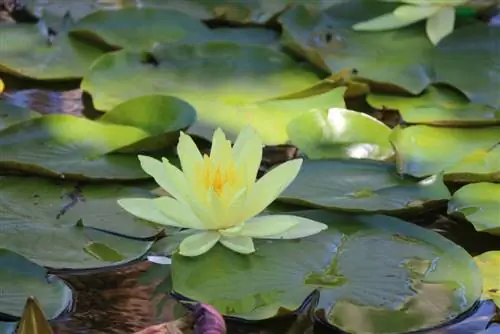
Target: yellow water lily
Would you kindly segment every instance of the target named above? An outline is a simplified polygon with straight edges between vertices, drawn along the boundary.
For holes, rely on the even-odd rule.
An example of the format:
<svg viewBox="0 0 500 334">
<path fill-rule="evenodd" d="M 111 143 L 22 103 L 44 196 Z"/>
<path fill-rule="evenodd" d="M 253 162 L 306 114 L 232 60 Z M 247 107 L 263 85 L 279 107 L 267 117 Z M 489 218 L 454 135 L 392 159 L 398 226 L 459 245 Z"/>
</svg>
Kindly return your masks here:
<svg viewBox="0 0 500 334">
<path fill-rule="evenodd" d="M 297 176 L 302 163 L 301 159 L 290 160 L 273 169 L 257 181 L 257 174 L 262 158 L 262 141 L 253 128 L 247 126 L 239 135 L 232 147 L 222 130 L 218 129 L 214 132 L 210 154 L 202 156 L 191 137 L 181 132 L 177 149 L 183 171 L 174 166 L 165 158 L 161 161 L 145 156 L 139 156 L 140 163 L 145 172 L 152 176 L 159 185 L 171 195 L 153 199 L 135 198 L 119 199 L 118 204 L 130 213 L 143 219 L 165 225 L 191 229 L 195 232 L 183 240 L 178 248 L 181 255 L 188 256 L 197 256 L 210 250 L 217 242 L 234 251 L 245 254 L 249 254 L 255 252 L 253 238 L 281 239 L 292 239 L 305 237 L 318 233 L 328 227 L 324 224 L 300 217 L 289 215 L 266 215 L 258 216 Z"/>
<path fill-rule="evenodd" d="M 469 0 L 379 0 L 385 2 L 400 2 L 405 4 L 398 7 L 392 12 L 354 25 L 352 29 L 360 31 L 376 31 L 396 29 L 407 26 L 422 20 L 426 19 L 426 33 L 431 42 L 435 45 L 445 37 L 453 32 L 455 23 L 455 7 L 466 4 Z"/>
<path fill-rule="evenodd" d="M 5 87 L 3 82 L 1 78 L 0 80 L 0 95 L 2 93 Z"/>
</svg>

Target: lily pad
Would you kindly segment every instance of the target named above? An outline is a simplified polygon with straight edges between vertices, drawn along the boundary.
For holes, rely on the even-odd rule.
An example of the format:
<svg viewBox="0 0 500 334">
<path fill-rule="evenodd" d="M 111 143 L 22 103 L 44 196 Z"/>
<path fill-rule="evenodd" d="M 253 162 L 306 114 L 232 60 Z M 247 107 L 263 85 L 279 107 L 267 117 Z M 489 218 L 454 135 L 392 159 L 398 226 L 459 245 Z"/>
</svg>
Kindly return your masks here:
<svg viewBox="0 0 500 334">
<path fill-rule="evenodd" d="M 481 272 L 483 279 L 483 295 L 485 298 L 492 299 L 500 309 L 500 277 L 499 273 L 500 263 L 500 251 L 488 251 L 474 258 Z"/>
<path fill-rule="evenodd" d="M 343 96 L 344 90 L 334 90 L 318 95 L 311 94 L 302 99 L 281 98 L 307 89 L 319 82 L 318 76 L 307 67 L 301 66 L 284 54 L 263 46 L 246 45 L 224 42 L 210 42 L 196 45 L 174 45 L 160 54 L 155 54 L 157 65 L 145 62 L 141 55 L 123 50 L 103 56 L 94 65 L 81 84 L 82 89 L 92 94 L 95 107 L 101 110 L 108 110 L 125 100 L 135 96 L 157 93 L 166 94 L 180 98 L 191 104 L 197 110 L 197 121 L 191 133 L 212 137 L 200 129 L 207 128 L 211 130 L 219 126 L 231 135 L 235 135 L 247 124 L 254 126 L 267 144 L 281 144 L 287 141 L 286 126 L 291 119 L 306 111 L 317 108 L 322 109 L 344 106 Z"/>
<path fill-rule="evenodd" d="M 466 97 L 449 88 L 431 86 L 422 95 L 414 97 L 406 97 L 390 95 L 376 94 L 370 94 L 367 99 L 373 107 L 381 109 L 394 109 L 398 110 L 405 122 L 415 124 L 440 125 L 458 125 L 462 126 L 471 125 L 488 125 L 500 123 L 500 109 L 496 109 L 483 105 L 474 103 L 470 103 Z"/>
<path fill-rule="evenodd" d="M 8 103 L 0 99 L 0 131 L 10 126 L 20 122 L 33 118 L 42 116 L 38 113 L 29 109 L 19 107 Z"/>
<path fill-rule="evenodd" d="M 413 94 L 420 94 L 430 83 L 447 83 L 460 89 L 471 100 L 476 103 L 486 104 L 496 108 L 500 107 L 500 98 L 496 87 L 500 85 L 499 61 L 497 47 L 500 29 L 480 22 L 457 27 L 453 33 L 434 47 L 427 38 L 423 26 L 418 24 L 396 30 L 376 32 L 358 32 L 351 30 L 354 24 L 392 11 L 399 5 L 368 0 L 351 0 L 331 7 L 321 13 L 313 13 L 299 6 L 284 13 L 280 18 L 284 30 L 283 41 L 285 46 L 300 54 L 316 65 L 333 73 L 348 69 L 356 69 L 359 79 L 373 82 L 391 84 L 398 86 Z"/>
<path fill-rule="evenodd" d="M 471 308 L 481 295 L 481 281 L 478 269 L 473 260 L 464 250 L 438 234 L 394 218 L 385 216 L 357 216 L 341 215 L 319 211 L 302 211 L 297 214 L 329 224 L 329 229 L 314 236 L 298 240 L 256 241 L 256 254 L 240 255 L 218 246 L 202 256 L 191 258 L 183 257 L 177 253 L 172 256 L 172 274 L 174 291 L 186 297 L 213 305 L 225 315 L 253 320 L 266 319 L 276 316 L 278 312 L 296 310 L 314 290 L 319 289 L 321 296 L 318 308 L 324 310 L 327 321 L 346 332 L 355 333 L 400 333 L 421 330 L 445 323 Z M 370 331 L 360 330 L 359 326 L 369 326 Z"/>
<path fill-rule="evenodd" d="M 420 208 L 426 204 L 449 199 L 450 194 L 441 177 L 436 175 L 423 180 L 418 180 L 411 177 L 402 178 L 397 172 L 393 164 L 375 161 L 355 159 L 351 160 L 331 159 L 327 160 L 307 160 L 303 162 L 302 167 L 297 177 L 283 193 L 279 196 L 278 200 L 290 203 L 336 210 L 360 212 L 389 212 L 409 210 Z"/>
<path fill-rule="evenodd" d="M 439 173 L 444 171 L 446 179 L 467 181 L 496 180 L 500 179 L 500 126 L 495 126 L 480 128 L 452 128 L 434 127 L 422 125 L 417 125 L 404 128 L 398 127 L 393 130 L 390 139 L 394 146 L 397 153 L 398 170 L 402 173 L 420 177 Z"/>
<path fill-rule="evenodd" d="M 0 314 L 6 315 L 17 318 L 21 316 L 27 299 L 31 296 L 36 297 L 40 304 L 44 313 L 48 319 L 52 319 L 58 316 L 69 307 L 73 303 L 71 289 L 61 280 L 54 276 L 49 276 L 46 270 L 42 267 L 30 261 L 24 257 L 5 249 L 0 248 L 0 292 Z"/>
<path fill-rule="evenodd" d="M 291 143 L 298 147 L 309 159 L 339 158 L 348 158 L 387 159 L 394 153 L 389 140 L 391 129 L 371 116 L 348 109 L 331 108 L 327 111 L 312 110 L 297 117 L 288 124 L 287 130 Z"/>
<path fill-rule="evenodd" d="M 0 69 L 19 76 L 42 80 L 52 80 L 75 79 L 81 78 L 93 62 L 103 54 L 103 51 L 95 47 L 77 39 L 73 38 L 62 32 L 55 37 L 51 37 L 52 42 L 49 41 L 49 37 L 45 34 L 41 32 L 42 28 L 38 25 L 34 24 L 4 24 L 0 26 L 0 31 L 2 35 L 2 43 L 0 43 Z"/>
<path fill-rule="evenodd" d="M 195 117 L 195 111 L 186 103 L 177 99 L 165 96 L 145 96 L 125 102 L 99 121 L 94 121 L 69 115 L 49 115 L 28 120 L 9 127 L 0 132 L 0 167 L 45 175 L 77 179 L 115 179 L 120 180 L 149 178 L 141 168 L 136 154 L 125 154 L 116 152 L 134 152 L 169 147 L 174 141 L 180 130 L 188 127 Z"/>
<path fill-rule="evenodd" d="M 164 10 L 156 8 L 126 8 L 116 11 L 99 11 L 91 14 L 81 19 L 71 30 L 71 34 L 82 37 L 101 42 L 108 46 L 123 48 L 127 48 L 138 51 L 143 50 L 150 50 L 158 43 L 176 42 L 191 36 L 208 35 L 212 31 L 200 21 L 181 12 L 173 10 Z"/>
<path fill-rule="evenodd" d="M 477 183 L 466 185 L 454 193 L 448 205 L 448 214 L 455 214 L 462 215 L 473 224 L 476 230 L 482 232 L 486 232 L 500 236 L 500 184 L 488 183 Z M 500 272 L 499 277 L 500 280 Z"/>
</svg>

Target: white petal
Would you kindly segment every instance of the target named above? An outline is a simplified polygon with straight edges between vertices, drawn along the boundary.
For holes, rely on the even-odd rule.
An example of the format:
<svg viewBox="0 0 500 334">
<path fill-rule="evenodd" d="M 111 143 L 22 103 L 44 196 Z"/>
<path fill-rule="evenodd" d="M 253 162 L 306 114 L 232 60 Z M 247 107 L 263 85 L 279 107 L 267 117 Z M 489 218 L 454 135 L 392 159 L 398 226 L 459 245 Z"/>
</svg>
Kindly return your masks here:
<svg viewBox="0 0 500 334">
<path fill-rule="evenodd" d="M 329 227 L 322 223 L 302 217 L 286 215 L 270 215 L 268 216 L 257 217 L 254 219 L 261 219 L 269 225 L 277 224 L 275 225 L 283 224 L 283 221 L 287 220 L 297 222 L 292 227 L 282 232 L 271 235 L 262 236 L 259 238 L 270 239 L 294 239 L 306 237 L 319 233 L 327 229 Z"/>
<path fill-rule="evenodd" d="M 151 175 L 159 186 L 174 197 L 180 200 L 184 200 L 186 192 L 186 182 L 183 173 L 177 168 L 169 163 L 167 159 L 163 158 L 163 163 L 151 157 L 139 155 L 138 157 L 142 168 L 147 174 Z"/>
<path fill-rule="evenodd" d="M 420 18 L 417 20 L 404 20 L 395 16 L 392 12 L 374 18 L 366 21 L 360 22 L 352 26 L 353 30 L 360 31 L 381 31 L 395 29 L 407 26 L 416 22 L 420 20 Z"/>
<path fill-rule="evenodd" d="M 242 219 L 245 221 L 255 216 L 261 212 L 278 197 L 281 192 L 283 192 L 296 177 L 300 169 L 302 163 L 302 159 L 296 159 L 285 162 L 267 173 L 260 179 L 257 181 L 250 191 L 247 198 L 245 210 L 245 215 Z"/>
<path fill-rule="evenodd" d="M 452 33 L 454 29 L 455 21 L 455 12 L 454 8 L 450 7 L 444 7 L 434 15 L 430 17 L 427 21 L 426 26 L 426 31 L 429 38 L 434 45 L 438 44 L 442 39 Z"/>
<path fill-rule="evenodd" d="M 292 216 L 282 215 L 270 215 L 268 216 L 264 216 L 256 217 L 247 221 L 243 226 L 240 232 L 239 230 L 239 235 L 244 236 L 255 238 L 262 238 L 283 233 L 290 229 L 300 222 Z"/>
<path fill-rule="evenodd" d="M 159 209 L 163 215 L 172 220 L 176 222 L 180 226 L 185 228 L 200 229 L 206 229 L 204 222 L 200 220 L 196 214 L 192 211 L 191 207 L 170 197 L 161 197 L 154 200 L 156 205 L 157 209 Z"/>
<path fill-rule="evenodd" d="M 164 215 L 158 207 L 156 203 L 157 199 L 135 198 L 126 198 L 120 199 L 117 202 L 121 207 L 130 213 L 142 219 L 153 222 L 159 224 L 170 226 L 179 227 L 184 227 L 176 221 L 171 219 Z"/>
<path fill-rule="evenodd" d="M 262 140 L 255 130 L 250 126 L 246 126 L 239 134 L 233 147 L 233 156 L 238 166 L 243 167 L 244 172 L 245 170 L 247 186 L 251 185 L 255 182 L 262 158 L 262 150 L 263 144 Z"/>
<path fill-rule="evenodd" d="M 166 265 L 170 265 L 171 263 L 171 258 L 164 256 L 156 256 L 150 255 L 152 256 L 147 256 L 147 260 L 150 262 L 157 264 Z"/>
<path fill-rule="evenodd" d="M 255 250 L 252 238 L 248 237 L 239 236 L 237 237 L 223 237 L 219 240 L 221 244 L 230 249 L 236 252 L 244 254 L 249 254 L 255 252 Z"/>
<path fill-rule="evenodd" d="M 218 242 L 220 238 L 220 234 L 216 232 L 208 231 L 207 232 L 203 232 L 192 235 L 184 239 L 181 243 L 179 247 L 179 253 L 184 256 L 197 256 L 202 254 L 208 251 Z"/>
<path fill-rule="evenodd" d="M 182 132 L 181 131 L 179 138 L 179 142 L 177 148 L 177 150 L 183 171 L 185 175 L 186 181 L 189 185 L 194 185 L 196 172 L 197 168 L 201 164 L 203 160 L 201 154 L 198 149 L 191 137 Z"/>
<path fill-rule="evenodd" d="M 231 145 L 231 141 L 227 140 L 225 135 L 223 131 L 219 128 L 217 128 L 214 133 L 212 140 L 212 144 L 210 154 L 210 159 L 214 164 L 222 163 L 226 163 L 232 159 L 231 152 L 232 154 Z"/>
<path fill-rule="evenodd" d="M 398 18 L 405 21 L 409 22 L 411 21 L 416 22 L 422 20 L 431 16 L 438 12 L 442 8 L 439 6 L 424 6 L 402 5 L 395 9 L 393 13 Z"/>
</svg>

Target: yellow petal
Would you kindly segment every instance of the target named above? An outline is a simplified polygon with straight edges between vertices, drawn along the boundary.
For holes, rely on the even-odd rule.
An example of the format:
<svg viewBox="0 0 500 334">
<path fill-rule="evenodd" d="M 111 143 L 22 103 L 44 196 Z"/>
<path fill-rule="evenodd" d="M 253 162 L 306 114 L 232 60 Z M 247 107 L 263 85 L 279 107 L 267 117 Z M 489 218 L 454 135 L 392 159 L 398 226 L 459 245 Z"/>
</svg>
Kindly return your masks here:
<svg viewBox="0 0 500 334">
<path fill-rule="evenodd" d="M 177 168 L 169 163 L 167 159 L 163 158 L 163 163 L 151 157 L 139 155 L 138 157 L 142 168 L 146 173 L 152 176 L 157 184 L 178 200 L 185 200 L 186 194 L 186 182 L 183 173 Z"/>
<path fill-rule="evenodd" d="M 139 218 L 159 224 L 170 226 L 179 227 L 184 227 L 176 221 L 169 218 L 164 215 L 158 207 L 156 201 L 159 199 L 133 198 L 125 198 L 117 201 L 120 206 L 127 211 L 135 216 Z"/>
<path fill-rule="evenodd" d="M 210 154 L 210 159 L 214 164 L 227 163 L 231 158 L 231 145 L 230 141 L 226 139 L 224 132 L 219 128 L 217 128 L 214 133 L 212 140 L 212 144 Z"/>
<path fill-rule="evenodd" d="M 287 215 L 270 215 L 253 218 L 247 222 L 239 233 L 242 236 L 246 236 L 254 238 L 277 239 L 292 239 L 301 238 L 313 235 L 327 229 L 327 225 L 302 217 Z"/>
<path fill-rule="evenodd" d="M 255 130 L 250 126 L 246 126 L 240 133 L 237 138 L 233 147 L 233 156 L 238 166 L 242 167 L 246 175 L 246 180 L 247 186 L 251 186 L 255 182 L 260 164 L 262 159 L 262 150 L 263 144 L 262 140 Z"/>
<path fill-rule="evenodd" d="M 202 162 L 202 157 L 196 145 L 190 136 L 187 135 L 181 131 L 180 135 L 177 150 L 181 164 L 187 183 L 190 183 L 191 186 L 195 184 L 195 177 L 197 168 Z"/>
<path fill-rule="evenodd" d="M 0 78 L 0 93 L 2 93 L 5 87 L 5 86 L 2 80 Z"/>
<path fill-rule="evenodd" d="M 426 23 L 426 31 L 429 38 L 434 45 L 436 45 L 444 38 L 453 32 L 455 23 L 455 12 L 454 8 L 450 7 L 444 7 L 439 11 L 428 19 Z"/>
<path fill-rule="evenodd" d="M 410 21 L 415 22 L 422 20 L 431 16 L 438 12 L 442 7 L 438 6 L 425 6 L 423 5 L 419 6 L 407 5 L 402 5 L 395 9 L 393 13 L 398 18 L 405 21 L 410 22 Z"/>
<path fill-rule="evenodd" d="M 230 249 L 236 252 L 244 254 L 249 254 L 255 252 L 255 250 L 252 238 L 248 237 L 239 236 L 237 237 L 223 237 L 219 240 L 221 244 Z"/>
<path fill-rule="evenodd" d="M 255 216 L 262 211 L 278 197 L 280 193 L 284 191 L 297 175 L 300 169 L 302 163 L 302 159 L 295 159 L 286 162 L 271 170 L 255 183 L 254 187 L 250 191 L 247 198 L 245 209 L 245 215 L 243 218 L 245 221 Z"/>
<path fill-rule="evenodd" d="M 203 232 L 192 235 L 184 239 L 181 243 L 179 247 L 179 253 L 184 256 L 189 256 L 191 257 L 200 255 L 208 251 L 220 240 L 220 236 L 218 232 Z"/>
<path fill-rule="evenodd" d="M 206 229 L 203 222 L 199 218 L 192 210 L 189 206 L 184 203 L 170 197 L 161 197 L 154 200 L 158 209 L 162 212 L 164 216 L 176 222 L 180 226 L 185 228 L 200 229 Z"/>
</svg>

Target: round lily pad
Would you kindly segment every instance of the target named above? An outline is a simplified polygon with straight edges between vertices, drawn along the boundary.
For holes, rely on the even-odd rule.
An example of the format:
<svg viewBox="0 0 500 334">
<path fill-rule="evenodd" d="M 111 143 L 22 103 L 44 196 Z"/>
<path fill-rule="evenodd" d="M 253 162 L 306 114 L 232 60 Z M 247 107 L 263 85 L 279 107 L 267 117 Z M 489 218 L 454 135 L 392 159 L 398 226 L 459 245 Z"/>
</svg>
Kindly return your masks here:
<svg viewBox="0 0 500 334">
<path fill-rule="evenodd" d="M 469 184 L 463 187 L 454 193 L 448 205 L 448 213 L 462 215 L 473 224 L 476 230 L 482 232 L 486 232 L 500 236 L 500 184 L 481 182 L 482 183 Z"/>
<path fill-rule="evenodd" d="M 0 131 L 10 126 L 20 122 L 25 121 L 32 118 L 40 117 L 42 115 L 38 113 L 29 109 L 24 108 L 13 105 L 6 102 L 0 99 Z"/>
<path fill-rule="evenodd" d="M 297 117 L 288 124 L 287 130 L 291 143 L 298 147 L 309 159 L 339 158 L 363 158 L 381 160 L 388 158 L 394 153 L 389 140 L 391 129 L 371 116 L 348 109 L 331 108 L 327 111 L 313 110 Z"/>
<path fill-rule="evenodd" d="M 16 318 L 21 316 L 27 300 L 30 296 L 34 296 L 38 300 L 47 319 L 52 319 L 58 316 L 72 304 L 72 291 L 63 281 L 54 276 L 49 276 L 46 270 L 42 267 L 32 262 L 20 255 L 5 249 L 1 247 L 0 252 L 0 292 L 0 314 L 11 316 Z"/>
<path fill-rule="evenodd" d="M 225 315 L 254 320 L 271 318 L 282 312 L 296 310 L 316 288 L 321 296 L 316 310 L 323 310 L 329 323 L 349 333 L 400 333 L 421 330 L 448 322 L 471 308 L 481 296 L 481 280 L 479 271 L 473 260 L 463 249 L 436 233 L 391 217 L 383 216 L 360 216 L 340 215 L 317 210 L 295 213 L 300 215 L 329 224 L 329 229 L 317 235 L 297 240 L 256 241 L 256 253 L 249 255 L 237 254 L 221 246 L 217 246 L 207 253 L 196 258 L 188 258 L 175 253 L 172 258 L 172 274 L 174 291 L 186 297 L 213 305 Z"/>
<path fill-rule="evenodd" d="M 422 207 L 423 205 L 448 199 L 450 194 L 441 177 L 437 175 L 423 180 L 418 180 L 411 177 L 402 178 L 396 171 L 395 165 L 388 163 L 359 159 L 353 160 L 330 159 L 326 160 L 305 160 L 297 177 L 277 199 L 281 201 L 313 207 L 318 207 L 337 210 L 361 212 L 388 212 L 409 210 Z"/>
<path fill-rule="evenodd" d="M 395 128 L 390 137 L 397 153 L 398 171 L 418 177 L 444 172 L 446 179 L 466 181 L 477 181 L 496 180 L 500 178 L 500 126 L 494 126 L 479 128 L 454 128 L 434 127 L 422 125 L 417 125 L 404 128 L 400 127 Z"/>
</svg>

